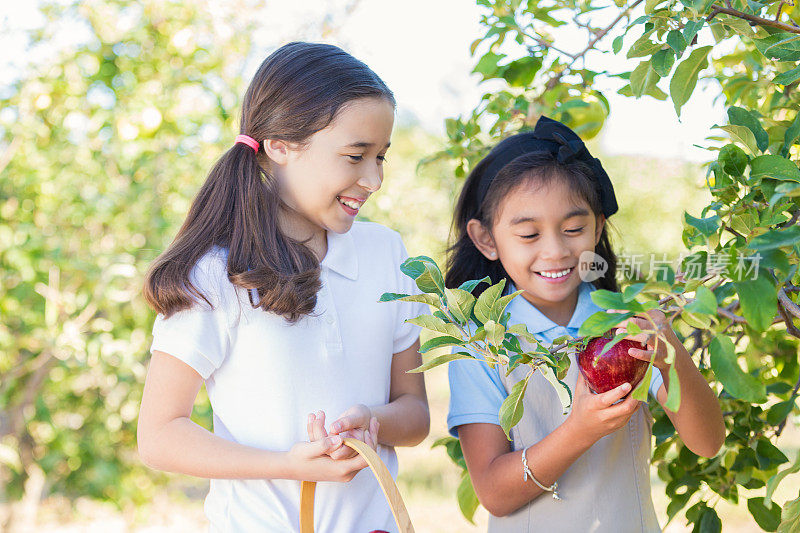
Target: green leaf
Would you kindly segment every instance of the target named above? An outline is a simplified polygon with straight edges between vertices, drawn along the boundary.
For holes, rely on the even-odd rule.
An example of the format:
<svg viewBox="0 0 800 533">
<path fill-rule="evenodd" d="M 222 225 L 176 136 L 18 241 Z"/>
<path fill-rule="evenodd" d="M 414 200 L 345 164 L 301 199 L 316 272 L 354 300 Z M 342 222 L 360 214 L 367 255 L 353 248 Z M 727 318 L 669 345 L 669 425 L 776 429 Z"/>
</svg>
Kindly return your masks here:
<svg viewBox="0 0 800 533">
<path fill-rule="evenodd" d="M 458 352 L 444 354 L 431 359 L 415 369 L 409 370 L 408 373 L 420 373 L 455 360 L 466 359 L 471 359 L 477 362 L 481 362 L 481 360 L 476 358 L 469 353 L 460 351 Z"/>
<path fill-rule="evenodd" d="M 697 20 L 687 20 L 684 26 L 683 35 L 686 43 L 692 43 L 694 38 L 705 23 L 705 19 L 701 18 Z M 688 7 L 693 7 L 699 11 L 702 9 L 700 5 L 707 3 L 707 0 L 700 0 L 692 2 L 693 6 Z"/>
<path fill-rule="evenodd" d="M 501 295 L 505 286 L 505 279 L 504 279 L 486 289 L 478 298 L 474 308 L 474 313 L 476 317 L 483 324 L 491 320 L 492 310 L 495 304 Z"/>
<path fill-rule="evenodd" d="M 651 36 L 654 30 L 646 32 L 632 44 L 627 53 L 627 58 L 629 59 L 648 56 L 660 49 L 661 44 L 655 43 L 651 40 Z"/>
<path fill-rule="evenodd" d="M 472 280 L 466 281 L 459 286 L 458 288 L 462 290 L 466 291 L 470 293 L 481 283 L 491 283 L 491 280 L 489 276 L 487 276 L 479 280 Z"/>
<path fill-rule="evenodd" d="M 396 301 L 397 300 L 408 302 L 418 302 L 427 304 L 436 307 L 440 306 L 441 302 L 438 296 L 426 293 L 415 295 L 409 295 L 393 293 L 384 293 L 379 301 L 380 302 Z"/>
<path fill-rule="evenodd" d="M 457 498 L 458 504 L 463 516 L 471 523 L 474 524 L 474 515 L 480 502 L 477 497 L 468 471 L 465 470 L 462 475 L 462 478 L 457 489 Z"/>
<path fill-rule="evenodd" d="M 400 268 L 403 273 L 415 280 L 416 283 L 420 290 L 426 293 L 435 293 L 440 295 L 444 295 L 444 281 L 441 272 L 435 262 L 430 258 L 426 256 L 416 256 L 408 259 L 401 264 Z"/>
<path fill-rule="evenodd" d="M 775 404 L 768 409 L 766 419 L 770 425 L 777 426 L 792 412 L 795 407 L 796 397 L 793 396 L 791 399 Z"/>
<path fill-rule="evenodd" d="M 737 142 L 746 147 L 750 153 L 755 155 L 759 152 L 754 134 L 747 128 L 743 126 L 733 125 L 722 125 L 724 126 L 715 125 L 714 128 L 717 128 L 727 132 L 733 141 Z"/>
<path fill-rule="evenodd" d="M 773 83 L 786 86 L 791 84 L 800 79 L 800 65 L 794 68 L 779 74 L 773 79 Z"/>
<path fill-rule="evenodd" d="M 652 56 L 651 63 L 653 69 L 660 77 L 668 77 L 675 62 L 675 52 L 671 49 L 661 49 Z"/>
<path fill-rule="evenodd" d="M 634 315 L 632 312 L 622 313 L 607 313 L 603 311 L 598 311 L 586 319 L 580 326 L 578 334 L 580 336 L 593 337 L 600 336 L 624 320 Z"/>
<path fill-rule="evenodd" d="M 668 45 L 674 50 L 676 56 L 679 58 L 681 57 L 687 45 L 686 41 L 682 33 L 678 30 L 672 30 L 668 32 L 666 40 Z"/>
<path fill-rule="evenodd" d="M 772 230 L 762 235 L 756 237 L 748 243 L 747 247 L 753 250 L 762 251 L 770 250 L 786 246 L 791 246 L 800 241 L 800 226 L 795 225 L 785 229 L 779 230 Z"/>
<path fill-rule="evenodd" d="M 758 118 L 750 111 L 741 107 L 733 106 L 727 109 L 730 124 L 747 127 L 753 134 L 756 140 L 756 144 L 759 150 L 764 151 L 767 149 L 769 142 L 768 135 L 762 126 Z"/>
<path fill-rule="evenodd" d="M 751 170 L 750 174 L 752 178 L 774 178 L 774 179 L 800 182 L 800 170 L 794 162 L 778 155 L 764 155 L 756 157 L 750 161 Z"/>
<path fill-rule="evenodd" d="M 486 340 L 491 344 L 498 347 L 502 345 L 506 329 L 503 325 L 493 320 L 489 320 L 484 325 L 484 329 L 486 333 Z"/>
<path fill-rule="evenodd" d="M 689 226 L 693 227 L 706 237 L 710 237 L 712 234 L 716 233 L 720 225 L 720 219 L 718 215 L 714 215 L 710 217 L 700 219 L 692 216 L 687 212 L 684 212 L 684 220 Z"/>
<path fill-rule="evenodd" d="M 446 322 L 437 316 L 429 315 L 421 315 L 421 316 L 407 320 L 407 322 L 417 325 L 430 330 L 457 338 L 461 338 L 461 330 L 454 324 Z"/>
<path fill-rule="evenodd" d="M 793 465 L 779 472 L 770 478 L 766 485 L 766 490 L 763 505 L 769 509 L 772 502 L 772 496 L 777 487 L 786 476 L 800 471 L 800 452 Z"/>
<path fill-rule="evenodd" d="M 753 41 L 757 49 L 765 56 L 770 59 L 774 59 L 782 61 L 791 61 L 793 62 L 800 61 L 800 44 L 796 39 L 796 35 L 786 32 L 780 32 L 771 35 L 764 39 L 754 39 Z"/>
<path fill-rule="evenodd" d="M 642 401 L 647 402 L 648 398 L 649 387 L 652 376 L 653 369 L 653 365 L 649 364 L 645 375 L 643 378 L 633 391 L 632 396 L 635 399 Z"/>
<path fill-rule="evenodd" d="M 439 347 L 446 346 L 462 346 L 464 342 L 461 338 L 458 338 L 447 335 L 442 335 L 444 336 L 433 337 L 421 345 L 418 351 L 422 354 Z"/>
<path fill-rule="evenodd" d="M 498 298 L 492 307 L 490 314 L 490 320 L 500 321 L 507 306 L 510 302 L 512 300 L 520 294 L 524 292 L 523 290 L 519 290 L 511 294 Z"/>
<path fill-rule="evenodd" d="M 766 331 L 770 326 L 777 312 L 777 292 L 775 287 L 764 275 L 759 275 L 756 279 L 733 282 L 739 297 L 743 315 L 750 326 L 760 332 Z"/>
<path fill-rule="evenodd" d="M 669 370 L 668 376 L 669 384 L 667 398 L 664 407 L 674 412 L 677 412 L 680 406 L 681 400 L 681 394 L 680 385 L 677 372 L 675 368 L 675 364 L 671 364 Z"/>
<path fill-rule="evenodd" d="M 445 294 L 447 301 L 447 308 L 460 324 L 466 324 L 471 318 L 472 310 L 475 304 L 476 298 L 471 293 L 461 289 L 453 289 L 445 288 Z"/>
<path fill-rule="evenodd" d="M 612 43 L 612 50 L 615 55 L 619 53 L 623 44 L 624 35 L 620 35 L 616 37 L 615 37 Z"/>
<path fill-rule="evenodd" d="M 549 366 L 544 364 L 537 367 L 543 376 L 553 387 L 562 405 L 562 414 L 568 414 L 571 408 L 572 402 L 572 394 L 568 386 L 562 381 L 557 376 L 553 369 Z"/>
<path fill-rule="evenodd" d="M 626 301 L 623 294 L 618 292 L 614 292 L 602 289 L 599 289 L 591 292 L 591 299 L 596 305 L 604 309 L 625 310 L 636 312 L 639 312 L 643 310 L 642 304 L 635 300 L 628 300 Z"/>
<path fill-rule="evenodd" d="M 689 325 L 696 328 L 703 329 L 707 329 L 710 327 L 712 322 L 710 318 L 706 315 L 685 310 L 680 315 L 683 320 Z"/>
<path fill-rule="evenodd" d="M 695 300 L 687 305 L 686 308 L 692 312 L 710 314 L 716 314 L 717 308 L 717 301 L 712 291 L 702 284 L 701 286 L 696 289 Z"/>
<path fill-rule="evenodd" d="M 699 520 L 697 523 L 697 530 L 701 533 L 720 533 L 722 529 L 722 524 L 717 513 L 713 508 L 705 507 Z"/>
<path fill-rule="evenodd" d="M 791 125 L 787 129 L 784 135 L 784 145 L 781 150 L 780 154 L 783 158 L 787 156 L 791 147 L 800 135 L 800 112 L 798 112 L 795 117 Z"/>
<path fill-rule="evenodd" d="M 521 337 L 530 343 L 538 346 L 540 342 L 536 338 L 532 333 L 528 332 L 526 325 L 523 323 L 512 324 L 507 330 L 507 331 L 513 334 Z"/>
<path fill-rule="evenodd" d="M 521 419 L 523 412 L 523 401 L 529 378 L 533 374 L 531 372 L 522 380 L 516 383 L 500 407 L 499 416 L 500 424 L 507 437 L 511 440 L 510 435 L 510 431 Z"/>
<path fill-rule="evenodd" d="M 749 158 L 741 148 L 734 144 L 726 144 L 720 151 L 718 157 L 718 161 L 724 172 L 732 176 L 739 176 L 743 175 L 749 162 Z"/>
<path fill-rule="evenodd" d="M 781 507 L 777 505 L 772 505 L 770 509 L 764 506 L 764 497 L 755 497 L 748 499 L 747 508 L 759 526 L 765 531 L 776 531 L 781 522 Z"/>
<path fill-rule="evenodd" d="M 658 74 L 651 67 L 650 60 L 640 61 L 638 66 L 631 72 L 630 79 L 630 84 L 632 95 L 638 98 L 642 96 L 647 88 L 657 82 L 659 78 Z"/>
<path fill-rule="evenodd" d="M 481 57 L 473 70 L 474 73 L 478 73 L 482 75 L 484 81 L 491 78 L 495 77 L 499 69 L 498 62 L 505 58 L 506 54 L 496 54 L 490 51 Z"/>
<path fill-rule="evenodd" d="M 751 375 L 746 373 L 739 367 L 733 343 L 729 337 L 722 335 L 718 335 L 712 341 L 709 347 L 710 355 L 710 363 L 715 375 L 728 393 L 735 397 L 751 403 L 760 403 L 766 400 L 766 388 L 763 382 Z"/>
<path fill-rule="evenodd" d="M 542 64 L 541 58 L 534 56 L 525 56 L 508 64 L 500 69 L 502 78 L 506 80 L 511 87 L 528 87 L 533 81 Z"/>
<path fill-rule="evenodd" d="M 680 109 L 689 99 L 697 83 L 699 72 L 707 66 L 707 57 L 712 47 L 710 46 L 705 46 L 693 50 L 690 55 L 677 66 L 670 82 L 670 92 L 677 115 L 680 116 Z"/>
<path fill-rule="evenodd" d="M 779 533 L 797 533 L 800 529 L 800 496 L 794 500 L 785 503 L 783 509 L 781 516 L 781 523 L 777 531 Z"/>
</svg>

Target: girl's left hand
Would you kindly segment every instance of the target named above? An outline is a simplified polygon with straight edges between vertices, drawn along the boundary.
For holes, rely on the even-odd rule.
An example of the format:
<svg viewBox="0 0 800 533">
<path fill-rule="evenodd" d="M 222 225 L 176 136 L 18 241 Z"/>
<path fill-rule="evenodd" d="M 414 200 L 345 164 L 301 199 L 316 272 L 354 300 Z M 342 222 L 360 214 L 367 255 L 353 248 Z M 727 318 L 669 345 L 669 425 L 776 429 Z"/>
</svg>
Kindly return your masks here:
<svg viewBox="0 0 800 533">
<path fill-rule="evenodd" d="M 615 334 L 627 331 L 627 324 L 633 322 L 643 331 L 635 335 L 629 335 L 625 338 L 645 344 L 648 348 L 644 350 L 634 348 L 629 349 L 629 356 L 646 361 L 653 360 L 654 366 L 660 370 L 670 368 L 666 362 L 667 350 L 664 339 L 674 345 L 677 339 L 665 314 L 656 308 L 629 318 L 617 325 L 615 329 Z M 644 315 L 649 316 L 656 326 L 661 335 L 657 342 L 657 336 L 653 331 L 653 324 Z"/>
</svg>

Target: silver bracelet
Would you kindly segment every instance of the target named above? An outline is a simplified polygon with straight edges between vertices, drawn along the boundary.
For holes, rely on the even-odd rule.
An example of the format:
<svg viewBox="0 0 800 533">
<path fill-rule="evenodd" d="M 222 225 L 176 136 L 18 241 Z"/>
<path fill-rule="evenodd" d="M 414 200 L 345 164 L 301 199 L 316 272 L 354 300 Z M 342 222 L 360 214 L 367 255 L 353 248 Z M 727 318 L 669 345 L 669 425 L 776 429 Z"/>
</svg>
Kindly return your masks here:
<svg viewBox="0 0 800 533">
<path fill-rule="evenodd" d="M 527 481 L 528 477 L 535 482 L 542 490 L 552 492 L 553 494 L 553 499 L 557 500 L 561 500 L 557 490 L 558 486 L 557 480 L 550 487 L 546 487 L 539 482 L 533 475 L 528 465 L 526 454 L 530 446 L 523 449 L 522 455 L 523 477 L 523 481 Z"/>
</svg>

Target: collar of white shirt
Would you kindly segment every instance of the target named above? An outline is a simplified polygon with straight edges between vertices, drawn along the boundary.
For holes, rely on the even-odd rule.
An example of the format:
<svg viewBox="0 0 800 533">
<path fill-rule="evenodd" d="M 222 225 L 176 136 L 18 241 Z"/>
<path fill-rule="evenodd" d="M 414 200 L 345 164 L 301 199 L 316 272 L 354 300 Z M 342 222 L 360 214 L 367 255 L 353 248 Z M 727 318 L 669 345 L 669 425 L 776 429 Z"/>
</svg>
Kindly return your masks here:
<svg viewBox="0 0 800 533">
<path fill-rule="evenodd" d="M 520 294 L 510 302 L 506 311 L 511 313 L 512 321 L 516 323 L 524 323 L 531 334 L 544 333 L 554 328 L 561 327 L 546 316 Z M 584 282 L 580 284 L 577 304 L 572 316 L 566 328 L 571 333 L 576 333 L 582 323 L 590 316 L 601 309 L 591 300 L 591 293 L 594 289 L 590 283 Z M 509 284 L 508 294 L 513 293 L 517 290 L 514 284 Z"/>
<path fill-rule="evenodd" d="M 327 252 L 320 264 L 321 267 L 325 267 L 351 280 L 356 280 L 358 277 L 358 260 L 356 247 L 353 235 L 352 230 L 342 234 L 339 234 L 332 231 L 327 231 Z"/>
</svg>

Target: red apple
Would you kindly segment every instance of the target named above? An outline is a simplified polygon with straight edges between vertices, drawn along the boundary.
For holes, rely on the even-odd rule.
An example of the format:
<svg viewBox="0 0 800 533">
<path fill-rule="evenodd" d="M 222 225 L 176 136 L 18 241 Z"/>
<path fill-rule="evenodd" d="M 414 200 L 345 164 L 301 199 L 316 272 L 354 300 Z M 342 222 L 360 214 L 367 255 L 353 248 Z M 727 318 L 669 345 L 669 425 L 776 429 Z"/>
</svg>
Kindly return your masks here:
<svg viewBox="0 0 800 533">
<path fill-rule="evenodd" d="M 626 382 L 630 383 L 633 390 L 643 378 L 647 370 L 648 362 L 631 357 L 628 353 L 629 348 L 647 349 L 646 345 L 632 340 L 623 339 L 611 348 L 605 354 L 600 355 L 603 347 L 612 340 L 605 337 L 597 337 L 589 341 L 585 349 L 577 354 L 577 359 L 579 368 L 590 389 L 596 393 L 602 393 L 615 388 Z"/>
</svg>

